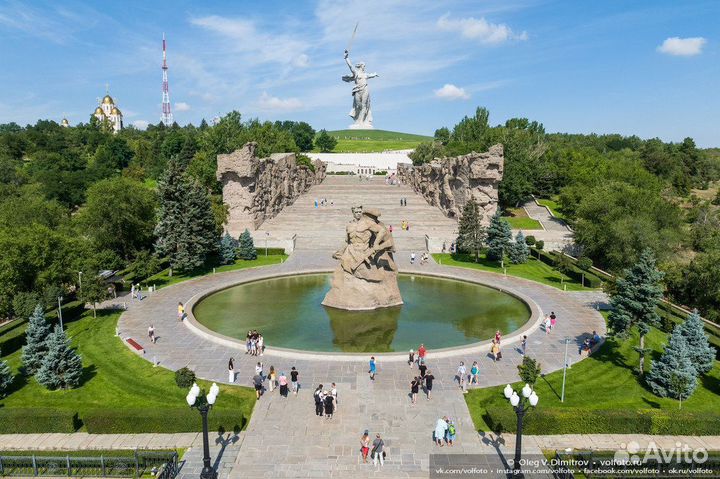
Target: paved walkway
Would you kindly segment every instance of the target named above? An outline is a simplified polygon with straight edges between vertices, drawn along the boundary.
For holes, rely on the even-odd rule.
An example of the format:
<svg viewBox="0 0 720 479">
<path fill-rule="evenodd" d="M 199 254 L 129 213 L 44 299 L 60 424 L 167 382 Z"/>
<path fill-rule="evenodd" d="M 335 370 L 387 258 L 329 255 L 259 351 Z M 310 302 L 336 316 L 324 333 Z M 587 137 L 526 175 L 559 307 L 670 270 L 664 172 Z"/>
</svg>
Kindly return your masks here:
<svg viewBox="0 0 720 479">
<path fill-rule="evenodd" d="M 517 381 L 517 366 L 522 358 L 509 334 L 503 342 L 505 356 L 501 362 L 495 363 L 489 358 L 487 345 L 442 352 L 429 351 L 428 365 L 437 378 L 432 400 L 421 398 L 414 407 L 408 399 L 409 382 L 416 371 L 404 361 L 404 353 L 378 355 L 379 374 L 374 382 L 367 377 L 367 356 L 333 356 L 321 354 L 297 354 L 273 350 L 271 343 L 262 359 L 265 366 L 287 371 L 294 365 L 300 372 L 300 395 L 282 399 L 277 393 L 267 393 L 257 404 L 241 444 L 226 448 L 226 461 L 237 455 L 229 477 L 368 477 L 369 466 L 361 464 L 358 457 L 359 437 L 364 429 L 381 434 L 387 443 L 388 460 L 382 470 L 372 474 L 381 477 L 428 477 L 429 453 L 449 451 L 433 445 L 431 433 L 438 416 L 449 415 L 456 421 L 459 441 L 452 453 L 487 453 L 488 462 L 500 467 L 503 461 L 494 446 L 485 444 L 475 431 L 466 404 L 454 378 L 458 363 L 478 360 L 481 367 L 481 387 Z M 249 386 L 257 358 L 245 355 L 243 346 L 202 337 L 176 318 L 177 301 L 183 301 L 190 311 L 194 301 L 204 293 L 229 285 L 273 275 L 329 270 L 335 266 L 328 252 L 297 251 L 284 264 L 212 275 L 184 282 L 152 293 L 144 301 L 132 301 L 118 323 L 121 337 L 133 337 L 146 348 L 145 358 L 173 370 L 185 366 L 195 370 L 198 376 L 221 383 L 227 382 L 226 360 L 231 356 L 236 358 L 237 383 Z M 558 326 L 549 336 L 540 331 L 529 332 L 528 353 L 541 361 L 546 372 L 562 368 L 565 336 L 571 340 L 571 362 L 578 360 L 576 345 L 594 329 L 604 335 L 604 321 L 594 307 L 595 298 L 583 293 L 569 293 L 531 281 L 468 269 L 435 265 L 409 265 L 409 252 L 398 252 L 397 259 L 401 271 L 451 276 L 460 279 L 482 282 L 532 299 L 537 317 L 552 310 L 559 316 Z M 319 383 L 327 385 L 337 382 L 339 394 L 339 411 L 332 420 L 315 417 L 311 390 Z M 152 321 L 159 337 L 157 344 L 150 344 L 146 339 L 147 328 Z M 197 463 L 191 457 L 187 466 L 196 467 Z"/>
<path fill-rule="evenodd" d="M 546 250 L 562 250 L 564 246 L 572 243 L 573 239 L 573 233 L 564 222 L 552 216 L 547 208 L 539 205 L 533 200 L 528 200 L 523 206 L 529 217 L 539 221 L 544 230 L 524 230 L 525 235 L 532 235 L 538 240 L 544 240 Z"/>
</svg>

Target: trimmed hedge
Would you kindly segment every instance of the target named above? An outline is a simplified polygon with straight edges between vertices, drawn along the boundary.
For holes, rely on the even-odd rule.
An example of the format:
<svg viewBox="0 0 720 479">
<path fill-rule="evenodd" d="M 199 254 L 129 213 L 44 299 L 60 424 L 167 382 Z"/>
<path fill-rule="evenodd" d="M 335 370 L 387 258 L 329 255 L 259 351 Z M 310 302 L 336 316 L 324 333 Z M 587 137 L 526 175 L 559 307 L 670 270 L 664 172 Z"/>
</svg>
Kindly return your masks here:
<svg viewBox="0 0 720 479">
<path fill-rule="evenodd" d="M 674 411 L 647 409 L 641 410 L 597 410 L 581 408 L 543 408 L 529 411 L 523 418 L 523 432 L 529 434 L 545 435 L 554 434 L 595 434 L 610 433 L 619 434 L 624 433 L 680 435 L 714 435 L 720 428 L 720 414 L 704 413 L 688 413 L 681 411 Z M 517 418 L 511 406 L 487 408 L 485 416 L 486 423 L 496 432 L 517 432 Z"/>
<path fill-rule="evenodd" d="M 79 428 L 80 424 L 76 411 L 47 408 L 0 408 L 0 433 L 5 434 L 28 433 L 70 433 L 74 432 Z"/>
<path fill-rule="evenodd" d="M 570 264 L 570 266 L 565 273 L 567 276 L 578 282 L 582 282 L 584 277 L 584 286 L 592 288 L 601 288 L 603 281 L 595 274 L 581 269 L 577 266 L 575 261 L 568 257 L 567 258 Z M 555 253 L 539 250 L 534 247 L 532 256 L 537 257 L 542 262 L 554 268 L 558 261 L 557 256 Z"/>
<path fill-rule="evenodd" d="M 195 410 L 186 407 L 182 408 L 131 409 L 113 410 L 103 409 L 89 410 L 81 416 L 88 433 L 167 433 L 198 432 L 202 430 L 201 415 Z M 243 413 L 232 410 L 212 409 L 208 415 L 209 429 L 216 432 L 222 428 L 227 431 L 240 430 L 244 428 L 248 419 Z"/>
<path fill-rule="evenodd" d="M 267 250 L 268 255 L 284 255 L 285 253 L 285 249 L 283 248 L 272 248 L 268 247 Z M 256 250 L 258 254 L 258 256 L 264 256 L 265 254 L 265 249 L 262 245 L 258 247 L 256 244 Z"/>
</svg>

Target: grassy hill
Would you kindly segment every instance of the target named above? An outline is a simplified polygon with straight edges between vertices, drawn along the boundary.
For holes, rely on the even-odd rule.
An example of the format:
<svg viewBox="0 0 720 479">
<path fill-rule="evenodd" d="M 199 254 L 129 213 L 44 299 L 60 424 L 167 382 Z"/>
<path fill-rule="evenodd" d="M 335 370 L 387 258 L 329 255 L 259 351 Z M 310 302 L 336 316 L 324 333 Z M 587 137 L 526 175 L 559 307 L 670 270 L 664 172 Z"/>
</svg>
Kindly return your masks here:
<svg viewBox="0 0 720 479">
<path fill-rule="evenodd" d="M 333 152 L 379 152 L 389 150 L 396 150 L 411 149 L 418 145 L 419 143 L 432 140 L 432 137 L 420 135 L 397 132 L 382 130 L 337 130 L 335 131 L 328 131 L 328 134 L 336 138 L 339 142 Z"/>
</svg>

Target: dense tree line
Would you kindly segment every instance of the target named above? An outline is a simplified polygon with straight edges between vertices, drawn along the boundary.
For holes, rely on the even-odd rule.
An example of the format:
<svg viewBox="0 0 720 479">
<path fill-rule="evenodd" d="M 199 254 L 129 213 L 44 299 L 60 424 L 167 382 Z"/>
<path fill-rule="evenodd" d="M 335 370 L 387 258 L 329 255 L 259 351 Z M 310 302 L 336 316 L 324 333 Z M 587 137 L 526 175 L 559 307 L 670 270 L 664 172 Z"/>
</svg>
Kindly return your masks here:
<svg viewBox="0 0 720 479">
<path fill-rule="evenodd" d="M 144 132 L 130 127 L 114 135 L 93 118 L 87 123 L 66 129 L 53 121 L 42 120 L 24 127 L 12 123 L 0 125 L 0 289 L 0 317 L 12 316 L 15 302 L 19 314 L 25 314 L 28 304 L 40 300 L 51 306 L 59 292 L 70 293 L 79 282 L 78 272 L 83 271 L 83 284 L 90 291 L 95 273 L 104 269 L 119 269 L 130 265 L 140 273 L 149 273 L 161 264 L 155 247 L 168 244 L 160 242 L 155 230 L 162 201 L 157 186 L 172 163 L 182 177 L 179 184 L 195 207 L 192 211 L 202 229 L 213 229 L 209 234 L 189 230 L 187 225 L 175 235 L 200 234 L 208 260 L 215 259 L 227 212 L 222 202 L 221 188 L 215 176 L 217 154 L 232 152 L 248 141 L 258 142 L 258 155 L 264 156 L 277 152 L 300 152 L 312 149 L 315 131 L 305 122 L 263 122 L 253 119 L 244 122 L 239 112 L 233 111 L 211 126 L 204 121 L 198 126 L 150 125 Z M 208 246 L 209 236 L 217 239 L 218 245 Z M 180 266 L 194 265 L 180 258 Z"/>
<path fill-rule="evenodd" d="M 499 192 L 501 208 L 513 207 L 526 201 L 533 196 L 557 199 L 564 215 L 575 231 L 580 253 L 592 259 L 595 265 L 619 274 L 637 261 L 644 250 L 650 249 L 665 274 L 666 295 L 683 304 L 698 307 L 704 315 L 720 320 L 720 210 L 720 191 L 712 199 L 700 199 L 691 190 L 706 189 L 720 180 L 720 154 L 717 149 L 700 150 L 690 137 L 679 143 L 666 143 L 656 138 L 647 140 L 619 135 L 546 134 L 542 124 L 522 118 L 511 119 L 500 125 L 490 126 L 488 110 L 479 107 L 474 116 L 464 118 L 452 128 L 443 127 L 436 130 L 434 142 L 421 144 L 411 156 L 414 164 L 423 164 L 436 158 L 486 150 L 494 144 L 501 143 L 505 151 L 505 169 Z"/>
</svg>

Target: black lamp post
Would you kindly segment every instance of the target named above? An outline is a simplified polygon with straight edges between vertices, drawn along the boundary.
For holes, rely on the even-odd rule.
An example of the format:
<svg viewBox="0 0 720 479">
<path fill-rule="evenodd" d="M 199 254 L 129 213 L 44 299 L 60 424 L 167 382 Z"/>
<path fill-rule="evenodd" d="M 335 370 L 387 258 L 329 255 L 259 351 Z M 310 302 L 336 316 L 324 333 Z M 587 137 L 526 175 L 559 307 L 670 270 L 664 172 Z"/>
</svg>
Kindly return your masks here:
<svg viewBox="0 0 720 479">
<path fill-rule="evenodd" d="M 207 417 L 209 412 L 216 400 L 219 393 L 219 387 L 213 383 L 208 394 L 203 391 L 194 383 L 187 396 L 186 400 L 191 408 L 196 408 L 200 413 L 202 418 L 203 434 L 203 468 L 199 478 L 204 479 L 217 479 L 217 474 L 211 465 L 211 461 L 209 449 L 208 426 L 208 422 Z"/>
<path fill-rule="evenodd" d="M 536 406 L 539 399 L 537 395 L 527 383 L 523 388 L 521 397 L 515 392 L 509 384 L 504 389 L 504 396 L 509 400 L 515 411 L 517 416 L 517 429 L 516 436 L 515 455 L 513 465 L 513 477 L 522 477 L 521 464 L 522 430 L 523 426 L 523 418 L 526 412 L 532 407 Z"/>
</svg>

